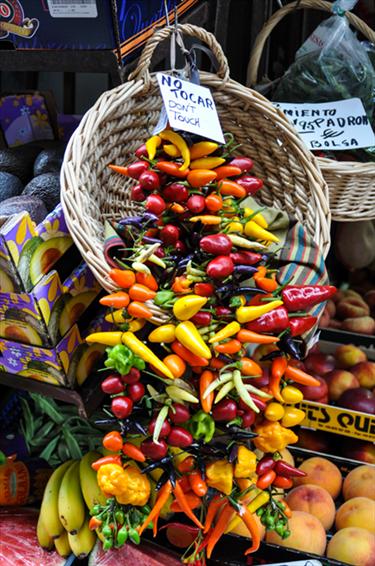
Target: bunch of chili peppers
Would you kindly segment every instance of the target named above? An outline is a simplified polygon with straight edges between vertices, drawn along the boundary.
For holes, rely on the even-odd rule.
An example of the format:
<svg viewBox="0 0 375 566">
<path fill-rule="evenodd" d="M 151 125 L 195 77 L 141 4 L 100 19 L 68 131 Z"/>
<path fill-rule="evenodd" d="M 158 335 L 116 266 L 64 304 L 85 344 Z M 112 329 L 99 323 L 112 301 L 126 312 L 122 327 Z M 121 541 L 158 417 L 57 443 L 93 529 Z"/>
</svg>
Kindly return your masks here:
<svg viewBox="0 0 375 566">
<path fill-rule="evenodd" d="M 294 476 L 304 474 L 281 459 L 280 451 L 298 439 L 292 428 L 303 420 L 304 412 L 295 406 L 302 400 L 302 393 L 292 384 L 319 385 L 317 380 L 299 369 L 298 361 L 303 354 L 301 336 L 313 328 L 317 321 L 308 309 L 334 295 L 335 287 L 285 284 L 279 280 L 277 255 L 269 247 L 280 240 L 270 230 L 261 209 L 253 210 L 246 206 L 246 198 L 261 189 L 263 182 L 251 173 L 253 162 L 249 157 L 232 157 L 236 147 L 232 135 L 226 135 L 225 145 L 199 139 L 195 140 L 168 129 L 151 138 L 135 152 L 136 161 L 126 166 L 110 165 L 112 171 L 135 180 L 130 196 L 144 208 L 139 215 L 121 219 L 113 225 L 124 242 L 124 248 L 109 276 L 120 290 L 101 299 L 101 303 L 109 308 L 107 319 L 115 324 L 113 332 L 91 334 L 86 340 L 108 345 L 106 367 L 110 372 L 102 382 L 102 390 L 111 397 L 108 422 L 113 428 L 102 441 L 108 454 L 94 463 L 100 488 L 110 497 L 109 508 L 112 514 L 122 510 L 127 513 L 132 506 L 151 510 L 137 527 L 138 535 L 150 526 L 156 536 L 159 517 L 166 518 L 171 513 L 181 513 L 197 527 L 197 539 L 182 560 L 200 565 L 211 555 L 218 540 L 241 520 L 248 527 L 252 543 L 246 554 L 256 551 L 260 543 L 258 515 L 267 529 L 274 529 L 282 536 L 288 536 L 287 520 L 290 514 L 286 504 L 275 499 L 275 490 L 291 488 Z M 122 524 L 106 521 L 105 548 L 122 545 L 127 539 Z M 100 517 L 108 516 L 108 506 L 93 509 L 93 523 L 100 533 Z M 248 354 L 249 346 L 255 344 L 264 349 L 263 359 L 256 361 Z"/>
</svg>

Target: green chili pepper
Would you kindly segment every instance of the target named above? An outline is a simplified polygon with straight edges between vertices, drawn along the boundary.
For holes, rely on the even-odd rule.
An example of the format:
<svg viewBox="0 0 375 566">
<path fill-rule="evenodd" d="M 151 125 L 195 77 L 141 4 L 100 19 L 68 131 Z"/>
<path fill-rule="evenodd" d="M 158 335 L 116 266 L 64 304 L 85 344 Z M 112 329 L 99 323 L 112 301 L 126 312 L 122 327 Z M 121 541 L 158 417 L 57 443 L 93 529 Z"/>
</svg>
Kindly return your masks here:
<svg viewBox="0 0 375 566">
<path fill-rule="evenodd" d="M 124 513 L 120 510 L 119 510 L 115 512 L 115 518 L 118 523 L 122 525 L 124 524 L 125 518 Z"/>
<path fill-rule="evenodd" d="M 129 534 L 129 538 L 131 541 L 132 542 L 137 545 L 140 544 L 140 536 L 137 530 L 133 528 L 130 528 L 128 534 Z"/>
<path fill-rule="evenodd" d="M 103 543 L 103 550 L 106 551 L 111 549 L 113 545 L 113 543 L 112 539 L 106 538 L 105 539 Z"/>
<path fill-rule="evenodd" d="M 125 525 L 121 527 L 117 534 L 116 544 L 117 546 L 121 546 L 126 543 L 126 542 L 128 538 L 128 531 L 126 526 Z"/>
<path fill-rule="evenodd" d="M 189 424 L 189 428 L 192 435 L 195 440 L 202 440 L 206 443 L 210 442 L 213 437 L 215 430 L 215 422 L 213 417 L 201 410 L 200 410 L 190 419 Z"/>
<path fill-rule="evenodd" d="M 94 505 L 94 506 L 90 511 L 90 515 L 92 516 L 97 515 L 99 514 L 101 510 L 101 506 L 99 505 Z"/>
<path fill-rule="evenodd" d="M 135 367 L 138 369 L 145 369 L 145 362 L 139 357 L 134 354 L 131 349 L 124 345 L 118 344 L 111 348 L 106 348 L 107 355 L 107 359 L 103 364 L 108 368 L 114 369 L 122 375 L 128 374 L 131 368 Z"/>
<path fill-rule="evenodd" d="M 156 305 L 161 306 L 165 306 L 169 303 L 175 299 L 175 295 L 173 291 L 159 291 L 156 295 L 153 300 Z"/>
</svg>

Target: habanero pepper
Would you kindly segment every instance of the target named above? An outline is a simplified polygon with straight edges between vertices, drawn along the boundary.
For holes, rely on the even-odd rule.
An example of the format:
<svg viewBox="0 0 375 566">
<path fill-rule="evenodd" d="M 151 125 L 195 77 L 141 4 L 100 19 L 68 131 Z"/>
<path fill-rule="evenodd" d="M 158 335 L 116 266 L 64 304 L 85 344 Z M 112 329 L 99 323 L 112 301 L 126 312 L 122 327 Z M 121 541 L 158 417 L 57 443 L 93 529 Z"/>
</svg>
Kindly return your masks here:
<svg viewBox="0 0 375 566">
<path fill-rule="evenodd" d="M 282 290 L 281 295 L 286 309 L 290 312 L 300 311 L 305 310 L 319 303 L 327 300 L 333 296 L 337 291 L 336 287 L 329 285 L 322 286 L 320 285 L 295 285 L 291 286 L 287 286 Z"/>
</svg>

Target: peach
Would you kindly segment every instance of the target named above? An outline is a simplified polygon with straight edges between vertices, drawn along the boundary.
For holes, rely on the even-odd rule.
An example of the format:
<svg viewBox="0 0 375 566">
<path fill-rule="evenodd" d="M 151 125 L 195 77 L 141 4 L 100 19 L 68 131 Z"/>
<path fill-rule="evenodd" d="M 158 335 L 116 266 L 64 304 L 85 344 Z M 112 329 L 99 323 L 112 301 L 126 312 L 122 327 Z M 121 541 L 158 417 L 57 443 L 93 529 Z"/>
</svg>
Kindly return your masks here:
<svg viewBox="0 0 375 566">
<path fill-rule="evenodd" d="M 375 362 L 367 361 L 366 363 L 365 361 L 357 364 L 351 368 L 351 371 L 356 378 L 357 378 L 359 382 L 361 387 L 369 388 L 370 389 L 375 387 Z"/>
<path fill-rule="evenodd" d="M 329 323 L 329 328 L 340 329 L 342 328 L 342 322 L 335 319 L 331 319 Z"/>
<path fill-rule="evenodd" d="M 319 486 L 311 484 L 305 484 L 292 489 L 285 499 L 292 511 L 303 511 L 309 513 L 319 519 L 326 531 L 332 527 L 335 519 L 335 504 L 330 494 L 323 488 Z"/>
<path fill-rule="evenodd" d="M 291 534 L 288 538 L 282 539 L 278 534 L 273 531 L 268 531 L 266 535 L 266 542 L 277 544 L 281 546 L 296 549 L 305 552 L 314 553 L 319 555 L 323 555 L 326 547 L 326 533 L 320 521 L 312 515 L 301 511 L 294 511 L 289 521 L 289 529 Z"/>
<path fill-rule="evenodd" d="M 356 318 L 348 318 L 342 322 L 341 329 L 362 334 L 373 334 L 375 331 L 375 321 L 373 317 L 367 316 Z"/>
<path fill-rule="evenodd" d="M 349 527 L 355 527 L 364 528 L 375 534 L 375 501 L 366 497 L 355 497 L 344 502 L 337 511 L 335 522 L 336 530 L 338 530 Z"/>
<path fill-rule="evenodd" d="M 304 361 L 306 369 L 308 373 L 316 374 L 322 376 L 330 372 L 335 369 L 335 359 L 332 355 L 326 354 L 319 352 L 314 353 L 309 353 Z"/>
<path fill-rule="evenodd" d="M 350 500 L 351 498 L 363 496 L 375 500 L 375 467 L 365 465 L 361 465 L 350 472 L 346 477 L 343 484 L 343 496 L 345 500 Z"/>
<path fill-rule="evenodd" d="M 286 461 L 289 464 L 293 466 L 295 466 L 295 463 L 294 458 L 291 452 L 286 448 L 283 449 L 279 451 L 279 452 L 281 456 L 282 460 Z"/>
<path fill-rule="evenodd" d="M 327 490 L 334 499 L 338 496 L 341 490 L 342 480 L 341 473 L 337 466 L 325 458 L 319 457 L 313 457 L 304 461 L 298 468 L 308 474 L 304 477 L 299 477 L 294 480 L 295 485 L 315 484 Z"/>
<path fill-rule="evenodd" d="M 329 299 L 326 304 L 326 307 L 325 307 L 331 318 L 332 318 L 335 316 L 336 312 L 336 307 L 335 302 L 331 299 Z"/>
<path fill-rule="evenodd" d="M 319 320 L 319 327 L 322 328 L 326 328 L 329 326 L 331 318 L 330 317 L 328 310 L 325 309 L 322 314 Z"/>
<path fill-rule="evenodd" d="M 358 379 L 350 372 L 345 370 L 334 370 L 324 376 L 328 387 L 329 396 L 330 400 L 338 400 L 342 393 L 348 389 L 356 388 L 360 386 Z"/>
<path fill-rule="evenodd" d="M 370 315 L 370 309 L 368 305 L 361 299 L 354 298 L 350 298 L 344 300 L 337 304 L 337 316 L 341 319 L 352 318 L 356 318 Z"/>
<path fill-rule="evenodd" d="M 344 344 L 336 348 L 335 355 L 338 367 L 343 369 L 347 369 L 363 361 L 367 361 L 367 357 L 365 353 L 359 348 L 353 345 L 349 344 Z"/>
<path fill-rule="evenodd" d="M 372 313 L 375 314 L 375 289 L 372 289 L 366 293 L 364 298 L 366 302 L 369 306 L 371 310 Z"/>
<path fill-rule="evenodd" d="M 375 536 L 368 531 L 361 528 L 349 527 L 339 531 L 333 536 L 328 545 L 327 550 L 327 557 L 354 566 L 373 566 L 375 563 Z"/>
</svg>

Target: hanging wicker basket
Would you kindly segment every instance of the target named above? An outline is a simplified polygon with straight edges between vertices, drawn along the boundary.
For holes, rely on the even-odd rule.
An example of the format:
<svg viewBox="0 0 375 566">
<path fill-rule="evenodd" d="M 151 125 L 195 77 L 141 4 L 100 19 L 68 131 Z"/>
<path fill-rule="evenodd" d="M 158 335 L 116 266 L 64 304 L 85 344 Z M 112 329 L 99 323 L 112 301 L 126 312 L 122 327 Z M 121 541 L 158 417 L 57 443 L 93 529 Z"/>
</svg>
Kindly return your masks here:
<svg viewBox="0 0 375 566">
<path fill-rule="evenodd" d="M 71 139 L 66 151 L 61 175 L 63 208 L 70 232 L 82 255 L 103 287 L 109 291 L 115 288 L 108 276 L 109 268 L 103 253 L 105 219 L 117 219 L 136 213 L 136 206 L 130 199 L 130 187 L 136 182 L 112 172 L 108 167 L 110 163 L 125 164 L 133 159 L 134 152 L 150 135 L 158 119 L 161 107 L 161 98 L 156 77 L 149 72 L 152 55 L 159 43 L 171 36 L 171 28 L 165 28 L 155 32 L 146 45 L 130 81 L 103 94 L 86 114 Z M 259 193 L 259 200 L 265 205 L 280 208 L 299 220 L 319 245 L 324 255 L 328 252 L 330 240 L 330 217 L 326 185 L 313 156 L 305 147 L 287 119 L 262 96 L 230 79 L 227 61 L 214 36 L 203 29 L 192 25 L 180 25 L 179 30 L 184 34 L 198 39 L 208 45 L 216 57 L 219 66 L 217 74 L 200 72 L 201 83 L 211 89 L 224 131 L 231 132 L 242 146 L 239 151 L 254 159 L 254 173 L 265 181 L 265 185 Z"/>
<path fill-rule="evenodd" d="M 375 218 L 375 163 L 366 163 L 338 161 L 326 158 L 318 158 L 318 163 L 328 186 L 330 207 L 333 221 L 357 221 Z M 248 65 L 247 82 L 248 86 L 256 86 L 258 79 L 258 71 L 261 58 L 266 42 L 276 25 L 287 15 L 298 9 L 316 9 L 332 13 L 332 3 L 322 0 L 302 0 L 298 2 L 293 2 L 278 10 L 264 25 L 255 42 Z M 372 43 L 375 43 L 375 32 L 362 20 L 350 12 L 346 12 L 346 16 L 351 25 Z"/>
</svg>

